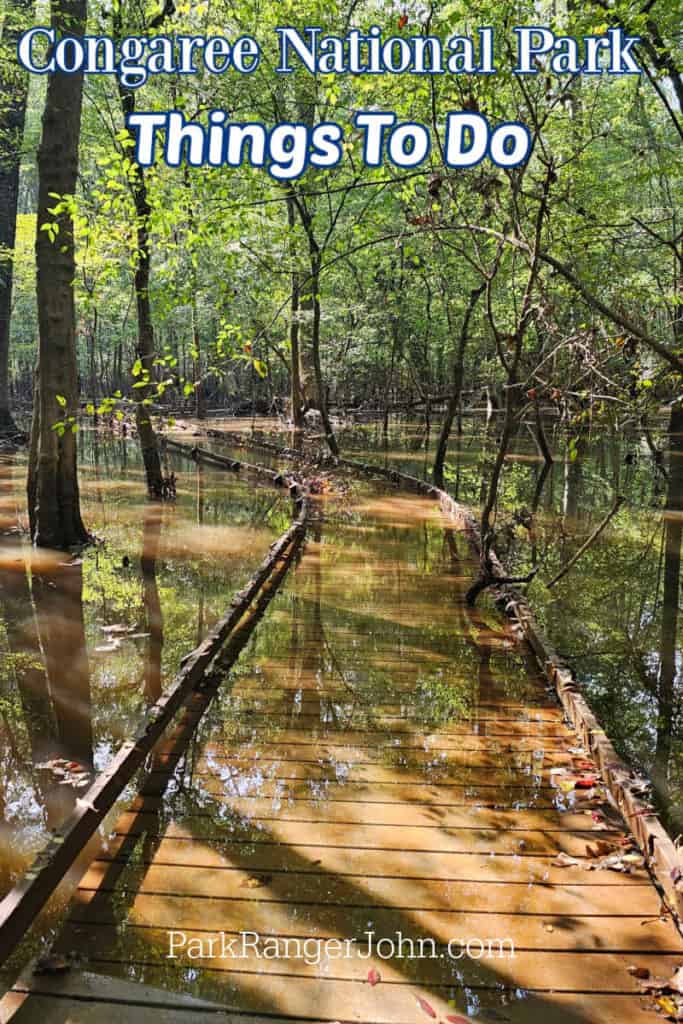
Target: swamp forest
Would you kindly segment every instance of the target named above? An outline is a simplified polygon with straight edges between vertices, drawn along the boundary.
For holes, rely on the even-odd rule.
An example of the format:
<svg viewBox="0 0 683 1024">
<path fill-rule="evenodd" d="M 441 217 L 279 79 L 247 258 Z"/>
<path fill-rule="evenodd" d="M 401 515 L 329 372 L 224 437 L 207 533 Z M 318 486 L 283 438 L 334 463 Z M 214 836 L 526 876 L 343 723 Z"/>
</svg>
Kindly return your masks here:
<svg viewBox="0 0 683 1024">
<path fill-rule="evenodd" d="M 683 7 L 673 0 L 0 0 L 0 1021 L 49 1024 L 230 1022 L 606 1024 L 683 1019 L 683 663 L 680 607 L 683 493 Z"/>
</svg>

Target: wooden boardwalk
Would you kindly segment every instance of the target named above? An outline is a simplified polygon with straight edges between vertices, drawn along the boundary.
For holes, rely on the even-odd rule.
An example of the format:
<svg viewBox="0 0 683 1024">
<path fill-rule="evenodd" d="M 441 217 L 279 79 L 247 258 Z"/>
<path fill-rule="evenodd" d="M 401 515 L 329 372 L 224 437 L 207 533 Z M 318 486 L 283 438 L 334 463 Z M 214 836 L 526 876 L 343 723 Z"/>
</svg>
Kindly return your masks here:
<svg viewBox="0 0 683 1024">
<path fill-rule="evenodd" d="M 626 827 L 609 809 L 601 788 L 576 788 L 577 779 L 590 780 L 592 770 L 553 698 L 501 622 L 466 612 L 463 595 L 470 571 L 464 546 L 445 529 L 433 504 L 418 497 L 387 497 L 370 489 L 347 517 L 313 541 L 261 625 L 258 637 L 199 725 L 190 750 L 181 756 L 172 738 L 158 753 L 146 783 L 83 878 L 54 951 L 79 957 L 67 973 L 26 976 L 5 1001 L 18 1023 L 224 1021 L 361 1021 L 367 1024 L 429 1024 L 430 1019 L 609 1024 L 657 1020 L 630 967 L 668 977 L 683 959 L 682 938 L 661 910 L 659 895 L 629 844 Z M 631 873 L 600 867 L 607 857 Z M 168 959 L 172 932 L 178 957 Z"/>
</svg>

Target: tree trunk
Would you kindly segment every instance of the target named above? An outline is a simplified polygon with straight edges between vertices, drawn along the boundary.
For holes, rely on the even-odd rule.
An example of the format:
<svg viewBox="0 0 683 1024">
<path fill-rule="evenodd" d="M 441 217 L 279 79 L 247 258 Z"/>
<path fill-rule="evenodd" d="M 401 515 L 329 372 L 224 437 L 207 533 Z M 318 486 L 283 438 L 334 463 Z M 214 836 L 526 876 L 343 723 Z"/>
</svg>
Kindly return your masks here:
<svg viewBox="0 0 683 1024">
<path fill-rule="evenodd" d="M 464 377 L 464 361 L 468 338 L 470 321 L 478 300 L 485 290 L 485 283 L 471 291 L 468 303 L 466 308 L 453 364 L 453 391 L 449 398 L 437 446 L 433 471 L 433 480 L 437 487 L 444 489 L 444 464 L 453 423 L 460 406 Z"/>
<path fill-rule="evenodd" d="M 322 397 L 319 390 L 315 368 L 313 349 L 314 345 L 313 338 L 315 311 L 316 304 L 315 289 L 317 285 L 311 277 L 304 276 L 304 282 L 299 291 L 300 326 L 299 333 L 299 369 L 300 383 L 305 409 L 320 409 Z"/>
<path fill-rule="evenodd" d="M 132 183 L 132 195 L 136 213 L 136 266 L 134 280 L 138 329 L 137 355 L 142 367 L 142 373 L 136 383 L 146 382 L 143 386 L 135 388 L 136 408 L 136 424 L 146 475 L 148 490 L 152 497 L 161 499 L 163 495 L 163 479 L 157 439 L 151 419 L 150 405 L 154 391 L 154 369 L 155 349 L 154 334 L 149 293 L 150 283 L 150 258 L 149 225 L 151 210 L 148 199 L 146 183 L 143 169 L 137 166 Z M 119 85 L 119 93 L 124 117 L 135 111 L 135 94 L 123 85 Z"/>
<path fill-rule="evenodd" d="M 300 275 L 293 265 L 291 277 L 290 334 L 291 398 L 292 421 L 295 430 L 299 431 L 303 429 L 304 424 L 303 415 L 303 395 L 302 391 L 299 334 Z M 290 233 L 290 258 L 293 262 L 295 258 L 295 249 L 293 235 L 295 220 L 295 208 L 293 200 L 288 197 L 287 205 L 288 221 Z"/>
<path fill-rule="evenodd" d="M 668 794 L 675 714 L 677 665 L 676 661 L 678 620 L 680 599 L 681 545 L 682 532 L 681 515 L 683 508 L 683 409 L 674 407 L 671 414 L 669 443 L 671 451 L 667 505 L 664 515 L 665 546 L 661 628 L 660 667 L 657 692 L 658 710 L 655 757 L 652 771 L 653 781 L 661 798 L 666 798 Z"/>
<path fill-rule="evenodd" d="M 39 351 L 37 396 L 33 416 L 33 450 L 29 470 L 28 489 L 31 536 L 36 544 L 61 549 L 85 543 L 89 539 L 81 518 L 77 474 L 77 459 L 75 427 L 78 410 L 78 387 L 74 299 L 75 251 L 72 220 L 69 204 L 76 191 L 83 82 L 83 74 L 55 74 L 49 75 L 42 124 L 42 137 L 37 157 L 39 187 L 36 244 Z M 52 25 L 59 34 L 84 35 L 86 22 L 86 0 L 52 0 Z M 57 216 L 47 211 L 58 203 L 54 196 L 66 197 Z M 41 227 L 52 223 L 59 232 L 53 239 Z M 63 423 L 63 429 L 54 429 L 57 423 Z"/>
<path fill-rule="evenodd" d="M 201 340 L 199 331 L 196 292 L 196 285 L 193 291 L 191 310 L 192 308 L 193 348 L 193 376 L 195 403 L 195 413 L 198 420 L 206 419 L 206 407 L 204 386 L 202 378 L 201 359 Z"/>
<path fill-rule="evenodd" d="M 15 53 L 18 38 L 32 6 L 24 0 L 10 0 L 6 13 L 2 39 L 5 57 L 0 63 L 0 435 L 10 435 L 19 433 L 10 412 L 9 377 L 9 352 L 13 274 L 12 251 L 15 245 L 19 176 L 29 78 L 8 55 Z"/>
<path fill-rule="evenodd" d="M 311 244 L 311 286 L 313 290 L 313 319 L 311 335 L 311 346 L 319 410 L 321 414 L 327 442 L 333 456 L 339 456 L 339 449 L 329 416 L 327 395 L 323 379 L 320 355 L 320 332 L 321 314 L 319 290 L 320 286 L 320 253 L 312 235 L 308 237 Z"/>
</svg>

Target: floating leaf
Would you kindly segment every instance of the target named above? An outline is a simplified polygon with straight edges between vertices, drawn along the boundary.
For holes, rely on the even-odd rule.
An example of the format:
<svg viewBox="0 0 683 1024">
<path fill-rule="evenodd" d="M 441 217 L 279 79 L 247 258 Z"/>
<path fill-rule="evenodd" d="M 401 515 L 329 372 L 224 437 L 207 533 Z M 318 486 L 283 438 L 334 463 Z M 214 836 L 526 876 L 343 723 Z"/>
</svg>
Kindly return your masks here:
<svg viewBox="0 0 683 1024">
<path fill-rule="evenodd" d="M 657 1006 L 665 1013 L 669 1016 L 676 1018 L 678 1014 L 676 1005 L 671 997 L 665 996 L 660 996 L 655 1001 Z"/>
<path fill-rule="evenodd" d="M 435 1011 L 431 1005 L 425 1000 L 421 997 L 417 996 L 417 1001 L 421 1009 L 430 1017 L 435 1019 L 437 1015 Z"/>
</svg>

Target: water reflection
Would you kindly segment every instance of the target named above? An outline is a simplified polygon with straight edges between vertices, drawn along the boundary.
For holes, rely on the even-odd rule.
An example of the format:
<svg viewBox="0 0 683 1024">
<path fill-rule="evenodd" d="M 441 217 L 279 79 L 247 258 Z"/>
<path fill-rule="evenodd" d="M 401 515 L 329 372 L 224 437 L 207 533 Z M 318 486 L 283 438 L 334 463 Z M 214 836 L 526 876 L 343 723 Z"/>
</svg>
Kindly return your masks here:
<svg viewBox="0 0 683 1024">
<path fill-rule="evenodd" d="M 439 1017 L 491 1009 L 490 1020 L 621 1021 L 626 993 L 631 1011 L 637 985 L 625 968 L 642 948 L 663 971 L 674 935 L 658 917 L 659 900 L 641 868 L 629 874 L 570 872 L 557 861 L 558 853 L 585 858 L 587 844 L 596 840 L 594 814 L 609 814 L 601 793 L 589 798 L 556 785 L 558 767 L 573 765 L 576 739 L 500 620 L 485 607 L 470 613 L 463 596 L 475 567 L 463 539 L 448 530 L 433 503 L 363 486 L 342 513 L 323 499 L 302 559 L 200 724 L 196 740 L 164 793 L 167 776 L 161 771 L 118 822 L 108 850 L 87 871 L 57 947 L 87 954 L 87 969 L 106 977 L 111 990 L 135 999 L 132 982 L 153 986 L 155 1002 L 170 1004 L 179 993 L 213 1001 L 225 1010 L 291 1019 L 417 1020 L 416 994 L 424 995 Z M 311 965 L 291 957 L 226 959 L 210 949 L 201 960 L 167 959 L 170 928 L 196 940 L 216 933 L 361 941 L 368 929 L 386 941 L 398 935 L 434 941 L 439 952 L 454 935 L 511 936 L 519 951 L 514 960 L 375 959 L 325 958 Z M 617 845 L 624 839 L 618 823 L 608 820 L 598 836 Z M 381 971 L 382 985 L 367 984 L 368 968 Z"/>
<path fill-rule="evenodd" d="M 222 613 L 289 518 L 287 502 L 267 490 L 220 472 L 211 473 L 180 460 L 173 461 L 179 492 L 175 507 L 161 507 L 146 500 L 143 469 L 123 438 L 100 443 L 86 436 L 83 449 L 82 494 L 88 524 L 99 540 L 80 560 L 61 553 L 30 550 L 24 540 L 23 520 L 25 468 L 20 459 L 0 462 L 0 759 L 4 774 L 0 812 L 0 896 L 4 894 L 45 841 L 49 832 L 61 824 L 94 772 L 104 768 L 119 745 L 134 732 L 146 707 L 156 701 L 184 658 Z M 202 544 L 202 530 L 207 530 L 212 543 Z"/>
<path fill-rule="evenodd" d="M 566 426 L 553 421 L 543 425 L 555 461 L 548 467 L 539 459 L 532 424 L 519 426 L 506 466 L 498 502 L 497 547 L 514 574 L 524 575 L 534 568 L 540 570 L 528 594 L 554 645 L 571 665 L 621 754 L 636 767 L 649 773 L 657 785 L 660 812 L 673 836 L 683 832 L 683 738 L 681 692 L 680 560 L 681 503 L 679 473 L 682 461 L 680 412 L 674 412 L 672 419 L 644 433 L 639 427 L 623 431 L 599 424 L 570 451 Z M 381 423 L 356 424 L 339 433 L 346 453 L 428 479 L 434 459 L 434 442 L 425 433 L 424 425 L 394 420 L 385 434 Z M 445 466 L 447 488 L 457 499 L 478 508 L 497 437 L 497 419 L 467 418 L 463 435 L 452 435 Z M 548 591 L 544 586 L 584 543 L 607 512 L 619 492 L 627 501 L 603 535 L 558 585 Z"/>
<path fill-rule="evenodd" d="M 163 506 L 156 504 L 145 507 L 141 564 L 143 586 L 143 602 L 146 628 L 149 635 L 144 677 L 144 693 L 146 702 L 151 705 L 157 701 L 162 694 L 161 673 L 161 659 L 163 644 L 163 616 L 158 588 L 156 570 L 163 515 Z"/>
</svg>

